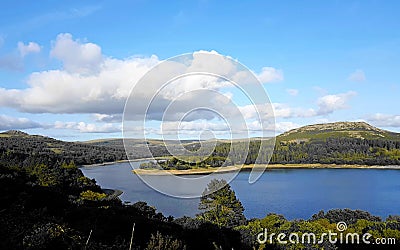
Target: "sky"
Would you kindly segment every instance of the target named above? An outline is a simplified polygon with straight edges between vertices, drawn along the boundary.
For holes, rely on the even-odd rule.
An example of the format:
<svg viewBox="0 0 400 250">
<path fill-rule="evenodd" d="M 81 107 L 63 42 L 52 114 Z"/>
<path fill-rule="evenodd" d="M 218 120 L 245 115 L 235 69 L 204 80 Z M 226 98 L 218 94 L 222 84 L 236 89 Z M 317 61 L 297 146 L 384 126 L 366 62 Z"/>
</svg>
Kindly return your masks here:
<svg viewBox="0 0 400 250">
<path fill-rule="evenodd" d="M 135 84 L 155 66 L 172 57 L 188 53 L 194 58 L 191 65 L 210 63 L 201 54 L 219 55 L 244 65 L 256 76 L 269 97 L 264 103 L 273 107 L 276 134 L 304 125 L 340 121 L 364 121 L 384 129 L 400 132 L 400 30 L 400 1 L 311 1 L 118 1 L 41 1 L 39 5 L 33 1 L 2 1 L 0 11 L 0 131 L 14 129 L 70 141 L 117 137 L 121 137 L 123 111 L 127 98 L 147 88 L 135 89 Z M 180 122 L 169 119 L 162 127 L 160 116 L 149 114 L 147 137 L 156 138 L 178 128 L 182 129 L 181 136 L 185 138 L 198 137 L 205 131 L 212 131 L 216 137 L 226 137 L 226 118 L 234 115 L 226 108 L 222 118 L 206 112 L 195 112 Z M 247 125 L 253 126 L 249 136 L 260 136 L 260 130 L 270 130 L 270 128 L 260 128 L 250 102 L 233 86 L 218 86 L 210 84 L 215 80 L 193 78 L 185 83 L 175 83 L 175 90 L 208 88 L 220 92 L 224 98 L 209 98 L 198 105 L 209 104 L 218 109 L 231 99 L 236 109 L 241 111 Z M 194 103 L 201 97 L 193 95 L 192 99 L 176 103 L 182 107 Z M 172 101 L 165 92 L 161 101 Z"/>
</svg>

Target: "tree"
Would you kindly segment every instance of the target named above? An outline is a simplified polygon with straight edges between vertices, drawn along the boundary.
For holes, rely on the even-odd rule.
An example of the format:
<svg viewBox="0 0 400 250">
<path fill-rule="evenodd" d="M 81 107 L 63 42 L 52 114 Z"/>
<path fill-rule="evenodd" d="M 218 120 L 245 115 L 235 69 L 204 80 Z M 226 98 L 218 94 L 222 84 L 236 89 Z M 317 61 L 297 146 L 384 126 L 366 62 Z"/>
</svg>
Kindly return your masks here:
<svg viewBox="0 0 400 250">
<path fill-rule="evenodd" d="M 165 236 L 160 233 L 157 231 L 156 235 L 152 234 L 150 240 L 147 245 L 146 250 L 185 250 L 186 246 L 180 241 L 169 236 Z"/>
<path fill-rule="evenodd" d="M 205 211 L 197 215 L 197 218 L 218 225 L 218 226 L 231 228 L 237 226 L 242 225 L 246 223 L 246 219 L 243 213 L 244 209 L 241 203 L 236 197 L 235 192 L 231 188 L 228 183 L 224 180 L 217 180 L 215 179 L 210 182 L 205 190 L 202 195 L 200 200 L 199 209 Z"/>
</svg>

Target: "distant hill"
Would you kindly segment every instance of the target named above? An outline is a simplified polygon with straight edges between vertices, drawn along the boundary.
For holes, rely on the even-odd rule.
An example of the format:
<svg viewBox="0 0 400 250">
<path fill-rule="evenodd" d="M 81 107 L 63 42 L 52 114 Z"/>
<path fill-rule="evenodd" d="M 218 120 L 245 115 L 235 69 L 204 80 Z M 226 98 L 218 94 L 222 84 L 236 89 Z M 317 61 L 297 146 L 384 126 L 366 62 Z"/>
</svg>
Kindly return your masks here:
<svg viewBox="0 0 400 250">
<path fill-rule="evenodd" d="M 400 133 L 392 132 L 380 129 L 369 124 L 364 122 L 337 122 L 333 123 L 329 123 L 310 125 L 305 126 L 285 132 L 276 138 L 283 141 L 300 140 L 322 139 L 333 138 L 350 138 L 373 139 L 400 140 Z"/>
<path fill-rule="evenodd" d="M 400 133 L 392 132 L 380 129 L 363 122 L 338 122 L 332 123 L 310 125 L 288 131 L 276 137 L 276 141 L 273 154 L 260 150 L 260 138 L 253 138 L 250 143 L 250 148 L 246 160 L 246 164 L 250 164 L 255 163 L 256 159 L 261 163 L 265 163 L 270 159 L 269 163 L 280 164 L 333 164 L 366 165 L 400 165 Z M 228 142 L 217 147 L 215 155 L 219 156 L 226 157 L 231 144 Z M 237 150 L 239 152 L 231 154 L 230 159 L 234 165 L 240 157 L 243 151 Z M 232 143 L 237 148 L 244 148 L 245 144 L 238 141 Z"/>
<path fill-rule="evenodd" d="M 338 122 L 332 123 L 310 125 L 294 129 L 277 136 L 274 154 L 272 155 L 271 162 L 276 163 L 315 163 L 338 164 L 384 165 L 400 165 L 400 133 L 391 132 L 377 128 L 365 122 Z"/>
<path fill-rule="evenodd" d="M 91 164 L 116 161 L 126 159 L 126 155 L 124 150 L 116 148 L 96 146 L 77 142 L 67 142 L 40 135 L 30 135 L 21 131 L 15 130 L 11 130 L 1 133 L 0 134 L 0 153 L 11 152 L 22 155 L 32 155 L 38 157 L 43 156 L 47 159 L 49 158 L 62 161 L 74 161 L 77 165 L 86 164 Z"/>
</svg>

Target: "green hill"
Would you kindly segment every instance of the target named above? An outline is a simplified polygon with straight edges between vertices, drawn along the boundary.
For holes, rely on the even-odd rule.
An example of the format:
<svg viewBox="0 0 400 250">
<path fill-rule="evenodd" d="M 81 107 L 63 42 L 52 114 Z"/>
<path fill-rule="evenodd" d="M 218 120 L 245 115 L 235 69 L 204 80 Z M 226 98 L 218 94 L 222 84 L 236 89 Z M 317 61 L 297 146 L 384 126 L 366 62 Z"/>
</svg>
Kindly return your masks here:
<svg viewBox="0 0 400 250">
<path fill-rule="evenodd" d="M 363 122 L 335 122 L 337 123 L 318 124 L 305 126 L 300 128 L 294 129 L 277 136 L 276 141 L 275 149 L 271 159 L 271 163 L 311 163 L 334 164 L 350 164 L 373 165 L 400 165 L 400 133 L 392 132 L 380 129 Z"/>
<path fill-rule="evenodd" d="M 391 132 L 377 128 L 368 124 L 364 122 L 335 122 L 337 123 L 332 123 L 309 125 L 288 131 L 278 136 L 276 140 L 283 141 L 306 141 L 314 139 L 340 138 L 348 138 L 371 139 L 396 140 L 400 140 L 400 133 Z"/>
<path fill-rule="evenodd" d="M 14 153 L 23 157 L 23 155 L 30 155 L 38 157 L 49 158 L 61 161 L 74 161 L 77 165 L 86 164 L 109 162 L 126 159 L 126 155 L 123 149 L 92 145 L 76 142 L 67 142 L 40 135 L 32 135 L 16 130 L 11 130 L 6 132 L 0 133 L 0 153 Z M 15 159 L 16 163 L 19 159 Z"/>
<path fill-rule="evenodd" d="M 272 155 L 270 151 L 260 150 L 260 138 L 251 140 L 247 157 L 245 163 L 252 164 L 256 162 L 261 163 L 266 163 L 270 159 L 269 163 L 278 164 L 327 164 L 370 165 L 400 165 L 400 134 L 380 129 L 372 126 L 364 122 L 338 122 L 336 123 L 318 124 L 306 126 L 288 131 L 276 137 L 276 141 Z M 242 156 L 245 149 L 245 143 L 238 141 L 234 141 L 218 145 L 214 153 L 215 156 L 228 157 L 227 153 L 232 145 L 237 150 L 227 159 L 233 164 L 237 164 L 241 162 Z"/>
</svg>

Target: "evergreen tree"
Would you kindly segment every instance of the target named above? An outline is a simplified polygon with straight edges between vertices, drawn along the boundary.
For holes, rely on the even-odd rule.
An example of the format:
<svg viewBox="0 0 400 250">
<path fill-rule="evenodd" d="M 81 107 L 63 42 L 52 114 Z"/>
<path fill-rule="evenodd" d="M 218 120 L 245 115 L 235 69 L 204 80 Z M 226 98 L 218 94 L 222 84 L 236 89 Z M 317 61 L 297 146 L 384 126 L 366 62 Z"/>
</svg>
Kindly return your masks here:
<svg viewBox="0 0 400 250">
<path fill-rule="evenodd" d="M 198 218 L 204 221 L 210 222 L 219 226 L 231 228 L 237 226 L 242 225 L 246 223 L 246 219 L 243 213 L 244 209 L 241 203 L 237 198 L 234 192 L 229 185 L 225 180 L 218 180 L 214 179 L 209 183 L 202 196 L 200 200 L 199 209 L 205 211 L 197 215 Z"/>
</svg>

